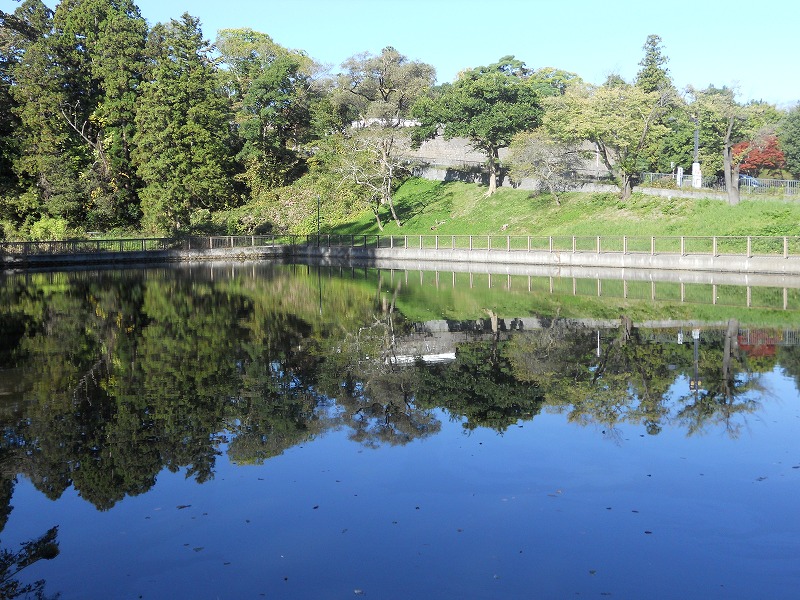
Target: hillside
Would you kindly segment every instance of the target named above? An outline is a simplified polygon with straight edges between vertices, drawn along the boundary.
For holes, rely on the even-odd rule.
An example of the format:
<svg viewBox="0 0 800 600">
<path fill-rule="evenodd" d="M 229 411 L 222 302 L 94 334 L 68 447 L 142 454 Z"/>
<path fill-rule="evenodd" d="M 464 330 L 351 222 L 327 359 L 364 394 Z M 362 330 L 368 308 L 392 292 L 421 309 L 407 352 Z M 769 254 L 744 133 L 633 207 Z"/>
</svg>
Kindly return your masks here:
<svg viewBox="0 0 800 600">
<path fill-rule="evenodd" d="M 383 234 L 434 234 L 449 235 L 470 234 L 553 235 L 800 235 L 800 204 L 764 199 L 750 200 L 745 197 L 738 206 L 730 206 L 723 201 L 709 199 L 663 198 L 637 193 L 629 200 L 624 202 L 612 194 L 571 193 L 563 197 L 559 207 L 548 194 L 533 196 L 530 191 L 501 188 L 491 197 L 484 196 L 486 187 L 458 182 L 445 183 L 420 179 L 411 179 L 404 183 L 395 195 L 396 208 L 403 223 L 399 228 L 392 221 L 385 224 Z M 351 222 L 326 226 L 323 216 L 322 231 L 326 233 L 381 234 L 371 212 L 365 212 Z M 382 219 L 388 221 L 388 209 Z"/>
</svg>

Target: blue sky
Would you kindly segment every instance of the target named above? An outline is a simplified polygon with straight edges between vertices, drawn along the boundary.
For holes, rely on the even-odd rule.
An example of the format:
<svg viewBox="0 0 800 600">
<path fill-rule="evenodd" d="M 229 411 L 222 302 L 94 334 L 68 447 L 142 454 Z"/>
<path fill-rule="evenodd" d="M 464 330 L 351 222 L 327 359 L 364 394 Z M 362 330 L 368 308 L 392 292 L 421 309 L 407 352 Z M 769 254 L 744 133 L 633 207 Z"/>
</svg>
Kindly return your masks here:
<svg viewBox="0 0 800 600">
<path fill-rule="evenodd" d="M 219 28 L 248 27 L 266 33 L 283 46 L 305 50 L 311 57 L 336 69 L 349 56 L 365 51 L 376 53 L 389 44 L 410 58 L 436 66 L 439 82 L 452 81 L 461 69 L 494 62 L 503 55 L 512 54 L 534 68 L 549 66 L 575 72 L 589 82 L 600 84 L 614 71 L 630 81 L 638 71 L 644 42 L 649 34 L 661 35 L 669 69 L 679 90 L 690 84 L 701 89 L 711 84 L 737 86 L 740 100 L 762 99 L 785 107 L 800 101 L 800 7 L 795 0 L 772 0 L 763 4 L 738 0 L 673 0 L 666 2 L 603 0 L 151 0 L 137 2 L 149 24 L 180 16 L 185 11 L 201 19 L 205 36 L 213 41 Z M 14 0 L 0 0 L 0 7 L 14 9 Z M 44 0 L 51 8 L 57 0 Z"/>
</svg>

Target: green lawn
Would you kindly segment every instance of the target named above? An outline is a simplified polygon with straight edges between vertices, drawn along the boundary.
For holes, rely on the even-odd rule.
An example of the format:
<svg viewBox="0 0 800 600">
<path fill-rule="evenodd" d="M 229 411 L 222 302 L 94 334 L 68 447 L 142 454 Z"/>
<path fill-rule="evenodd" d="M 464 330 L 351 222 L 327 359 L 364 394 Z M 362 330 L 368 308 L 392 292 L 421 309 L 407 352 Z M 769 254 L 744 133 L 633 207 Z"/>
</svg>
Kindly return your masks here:
<svg viewBox="0 0 800 600">
<path fill-rule="evenodd" d="M 696 235 L 800 235 L 800 202 L 794 203 L 763 199 L 753 200 L 744 199 L 738 206 L 730 206 L 724 201 L 713 199 L 664 198 L 637 193 L 629 200 L 622 201 L 613 194 L 570 193 L 563 197 L 559 207 L 548 194 L 534 196 L 529 191 L 501 188 L 491 197 L 485 197 L 486 187 L 458 182 L 445 183 L 412 178 L 402 185 L 395 195 L 396 209 L 403 223 L 402 228 L 390 221 L 387 210 L 382 216 L 385 224 L 383 235 L 425 234 L 457 235 L 461 234 L 556 235 L 594 236 L 603 235 L 655 236 Z M 365 212 L 351 222 L 323 228 L 325 233 L 356 234 L 380 234 L 372 212 Z"/>
</svg>

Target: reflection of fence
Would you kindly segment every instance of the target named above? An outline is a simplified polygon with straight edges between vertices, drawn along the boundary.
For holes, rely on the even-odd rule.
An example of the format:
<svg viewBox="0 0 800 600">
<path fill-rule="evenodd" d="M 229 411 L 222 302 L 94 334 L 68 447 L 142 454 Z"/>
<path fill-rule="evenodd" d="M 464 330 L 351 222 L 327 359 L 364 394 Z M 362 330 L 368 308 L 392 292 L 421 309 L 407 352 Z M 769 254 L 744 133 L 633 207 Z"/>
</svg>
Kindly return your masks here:
<svg viewBox="0 0 800 600">
<path fill-rule="evenodd" d="M 753 257 L 758 256 L 792 258 L 800 256 L 800 236 L 521 236 L 499 235 L 345 235 L 324 234 L 301 236 L 284 235 L 187 237 L 178 239 L 156 238 L 108 240 L 78 240 L 35 242 L 0 242 L 0 255 L 22 256 L 171 251 L 213 250 L 285 246 L 290 248 L 310 246 L 397 249 L 493 251 L 517 252 L 584 253 L 600 254 L 609 253 L 688 256 L 692 255 Z"/>
<path fill-rule="evenodd" d="M 626 300 L 636 300 L 749 308 L 760 308 L 780 310 L 800 310 L 800 290 L 794 288 L 778 287 L 759 287 L 743 285 L 667 282 L 669 281 L 636 281 L 601 279 L 587 279 L 550 277 L 548 278 L 532 278 L 525 282 L 513 282 L 510 278 L 507 285 L 519 288 L 526 285 L 531 292 L 537 290 L 557 295 L 615 298 Z"/>
</svg>

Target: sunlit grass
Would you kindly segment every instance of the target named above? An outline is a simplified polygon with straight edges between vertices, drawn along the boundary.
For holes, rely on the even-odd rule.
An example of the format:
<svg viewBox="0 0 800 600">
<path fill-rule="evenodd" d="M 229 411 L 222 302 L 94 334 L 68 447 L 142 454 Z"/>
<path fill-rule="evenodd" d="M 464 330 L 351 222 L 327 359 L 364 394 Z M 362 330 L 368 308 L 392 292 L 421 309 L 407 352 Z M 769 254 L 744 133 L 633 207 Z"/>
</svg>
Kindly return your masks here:
<svg viewBox="0 0 800 600">
<path fill-rule="evenodd" d="M 421 234 L 460 235 L 506 234 L 510 235 L 649 236 L 800 235 L 800 204 L 764 199 L 742 201 L 738 206 L 730 206 L 723 200 L 648 196 L 638 192 L 626 202 L 609 193 L 570 193 L 562 196 L 560 207 L 549 194 L 533 195 L 529 191 L 501 188 L 491 197 L 486 197 L 486 187 L 458 182 L 445 183 L 412 178 L 397 191 L 394 201 L 403 224 L 400 228 L 385 216 L 384 235 L 416 235 Z M 351 222 L 329 229 L 331 233 L 381 234 L 371 212 L 366 212 Z"/>
</svg>

